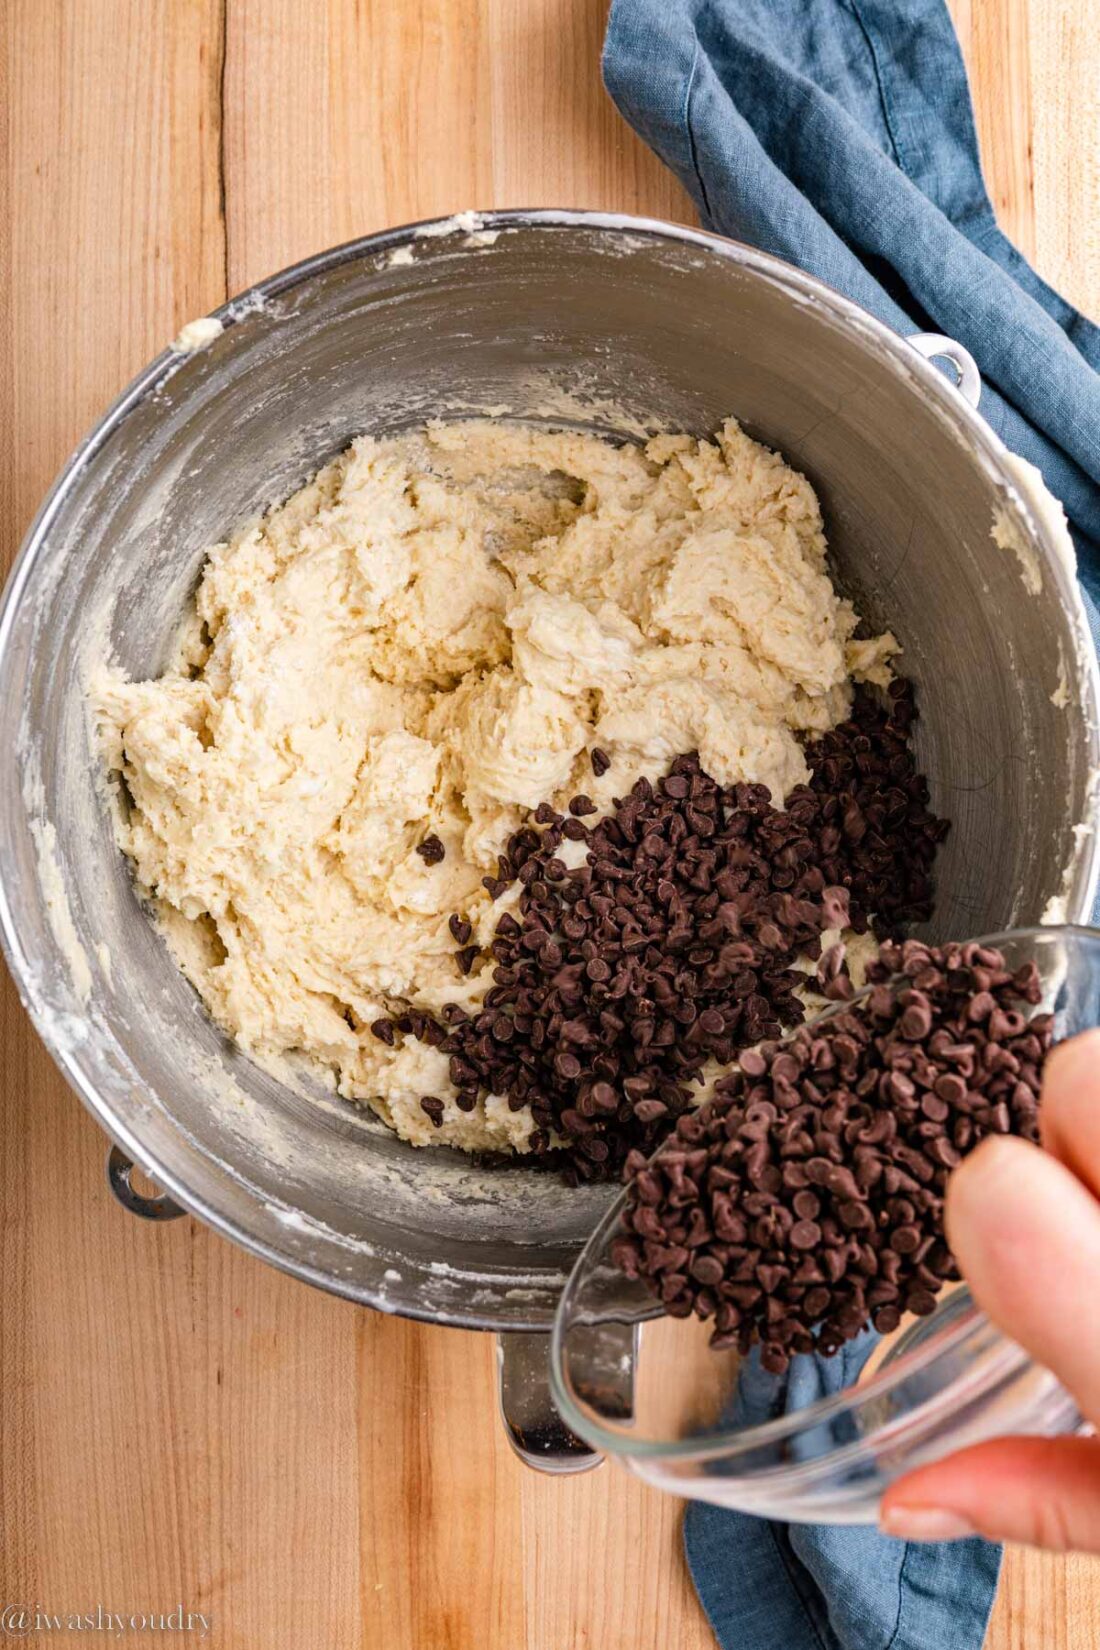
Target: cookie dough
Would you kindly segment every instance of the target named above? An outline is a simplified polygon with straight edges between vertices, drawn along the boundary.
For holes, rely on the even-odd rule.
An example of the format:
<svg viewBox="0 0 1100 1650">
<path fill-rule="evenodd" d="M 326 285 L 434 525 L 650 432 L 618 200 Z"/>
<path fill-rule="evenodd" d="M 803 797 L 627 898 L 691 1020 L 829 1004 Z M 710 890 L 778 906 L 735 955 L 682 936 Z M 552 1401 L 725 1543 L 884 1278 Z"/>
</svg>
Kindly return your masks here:
<svg viewBox="0 0 1100 1650">
<path fill-rule="evenodd" d="M 401 1005 L 477 1004 L 492 982 L 487 965 L 460 977 L 447 918 L 462 911 L 485 941 L 516 889 L 492 904 L 480 882 L 528 809 L 584 791 L 604 808 L 640 774 L 660 775 L 675 754 L 695 749 L 716 780 L 764 782 L 779 799 L 807 775 L 796 734 L 833 725 L 848 710 L 851 676 L 885 680 L 894 639 L 852 640 L 857 616 L 830 584 L 819 505 L 808 482 L 729 420 L 713 442 L 675 434 L 617 447 L 591 436 L 490 420 L 438 425 L 394 439 L 361 438 L 288 501 L 210 550 L 195 601 L 164 677 L 139 683 L 106 666 L 91 688 L 109 766 L 124 778 L 130 806 L 119 810 L 119 836 L 176 957 L 222 1028 L 261 1058 L 303 1053 L 348 1097 L 367 1102 L 409 1141 L 524 1151 L 532 1119 L 491 1096 L 469 1114 L 456 1108 L 445 1055 L 410 1038 L 394 1049 L 371 1036 L 370 1023 Z M 428 833 L 442 840 L 446 858 L 432 865 L 414 851 Z M 444 1100 L 443 1126 L 435 1130 L 419 1105 L 425 1094 Z M 594 778 L 588 755 L 597 746 L 612 756 L 610 771 Z"/>
</svg>

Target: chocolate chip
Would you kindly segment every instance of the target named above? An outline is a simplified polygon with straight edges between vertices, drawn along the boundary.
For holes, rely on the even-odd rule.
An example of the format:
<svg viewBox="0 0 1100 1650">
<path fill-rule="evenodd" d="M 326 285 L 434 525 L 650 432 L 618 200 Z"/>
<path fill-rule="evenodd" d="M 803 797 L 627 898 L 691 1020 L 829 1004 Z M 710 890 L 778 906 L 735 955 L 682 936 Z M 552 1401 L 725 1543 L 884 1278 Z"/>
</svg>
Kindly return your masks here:
<svg viewBox="0 0 1100 1650">
<path fill-rule="evenodd" d="M 439 1098 L 431 1096 L 421 1098 L 420 1104 L 421 1108 L 429 1118 L 435 1128 L 439 1128 L 442 1124 L 444 1113 L 444 1102 Z"/>
<path fill-rule="evenodd" d="M 591 1102 L 596 1111 L 607 1114 L 612 1114 L 618 1110 L 619 1098 L 612 1086 L 606 1082 L 600 1081 L 594 1084 L 590 1092 Z"/>
<path fill-rule="evenodd" d="M 873 912 L 885 935 L 930 914 L 932 861 L 944 828 L 926 809 L 927 788 L 915 771 L 907 740 L 915 714 L 909 690 L 884 701 L 859 688 L 848 721 L 805 746 L 810 782 L 794 788 L 779 811 L 762 785 L 716 785 L 692 752 L 677 757 L 657 784 L 642 776 L 591 826 L 580 822 L 598 811 L 589 797 L 578 793 L 565 815 L 543 802 L 512 837 L 484 886 L 494 900 L 520 880 L 518 910 L 501 914 L 487 949 L 495 966 L 483 1010 L 444 1024 L 446 1052 L 458 1061 L 464 1107 L 483 1093 L 501 1094 L 514 1111 L 530 1106 L 542 1155 L 564 1150 L 579 1180 L 616 1177 L 633 1148 L 650 1154 L 689 1107 L 708 1060 L 725 1067 L 744 1049 L 746 1076 L 756 1070 L 750 1049 L 803 1019 L 795 961 L 816 951 L 830 918 L 864 931 Z M 814 1057 L 822 1095 L 854 1079 L 853 1050 L 818 1041 Z M 459 972 L 470 973 L 480 954 L 465 916 L 451 922 Z M 771 1078 L 775 1104 L 786 1111 L 798 1105 L 798 1085 L 782 1065 Z M 757 1164 L 758 1195 L 772 1197 L 793 1162 Z M 830 996 L 847 998 L 851 979 L 839 952 L 828 962 Z M 888 1147 L 868 1111 L 852 1126 L 866 1146 Z M 865 1165 L 847 1201 L 860 1203 L 881 1167 Z M 565 840 L 585 846 L 584 862 L 572 866 L 558 851 Z M 591 1100 L 596 1082 L 608 1085 L 616 1101 L 604 1109 Z M 438 1035 L 432 1015 L 409 1033 L 429 1041 Z M 815 1130 L 799 1122 L 787 1143 L 793 1151 Z M 923 1154 L 920 1159 L 928 1175 L 942 1175 L 943 1167 Z M 583 1125 L 574 1140 L 565 1117 Z"/>
<path fill-rule="evenodd" d="M 712 1098 L 700 1112 L 681 1115 L 669 1144 L 648 1162 L 636 1151 L 627 1160 L 628 1195 L 622 1225 L 635 1242 L 624 1254 L 631 1271 L 665 1300 L 667 1275 L 653 1260 L 690 1233 L 692 1259 L 672 1296 L 676 1311 L 713 1319 L 715 1346 L 761 1347 L 761 1362 L 777 1370 L 797 1351 L 834 1352 L 871 1322 L 881 1334 L 897 1329 L 904 1313 L 929 1314 L 944 1283 L 958 1276 L 943 1230 L 946 1175 L 987 1133 L 1012 1132 L 1037 1140 L 1039 1087 L 1053 1028 L 1051 1015 L 1025 1013 L 1020 1004 L 1039 997 L 1032 970 L 1007 971 L 995 950 L 885 942 L 868 970 L 871 991 L 833 1019 L 743 1053 L 739 1065 L 717 1080 Z M 973 1001 L 984 994 L 994 999 L 974 1018 Z M 732 1303 L 738 1316 L 722 1318 L 722 1305 Z"/>
<path fill-rule="evenodd" d="M 714 1256 L 706 1254 L 696 1256 L 689 1265 L 690 1274 L 699 1284 L 713 1286 L 721 1282 L 724 1276 L 724 1268 L 721 1260 Z"/>
<path fill-rule="evenodd" d="M 434 865 L 440 863 L 445 857 L 446 850 L 442 841 L 437 835 L 430 834 L 416 847 L 415 851 L 424 861 L 428 865 Z"/>
<path fill-rule="evenodd" d="M 915 1042 L 923 1041 L 928 1035 L 932 1024 L 931 1008 L 923 994 L 915 991 L 903 994 L 902 1002 L 904 1011 L 899 1024 L 900 1033 L 905 1039 Z"/>
<path fill-rule="evenodd" d="M 596 747 L 590 753 L 590 762 L 593 773 L 596 777 L 600 777 L 607 772 L 611 765 L 610 757 L 603 749 Z"/>
</svg>

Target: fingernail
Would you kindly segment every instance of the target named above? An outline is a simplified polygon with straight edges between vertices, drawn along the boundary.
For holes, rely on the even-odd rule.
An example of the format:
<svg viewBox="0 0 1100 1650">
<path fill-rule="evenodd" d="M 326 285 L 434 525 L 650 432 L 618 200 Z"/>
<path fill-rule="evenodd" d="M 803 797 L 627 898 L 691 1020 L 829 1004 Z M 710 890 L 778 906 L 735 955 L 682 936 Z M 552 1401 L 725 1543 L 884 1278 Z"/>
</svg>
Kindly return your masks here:
<svg viewBox="0 0 1100 1650">
<path fill-rule="evenodd" d="M 883 1508 L 880 1517 L 880 1529 L 885 1534 L 903 1539 L 927 1542 L 950 1541 L 973 1536 L 976 1532 L 973 1526 L 956 1511 L 933 1507 L 894 1505 Z"/>
</svg>

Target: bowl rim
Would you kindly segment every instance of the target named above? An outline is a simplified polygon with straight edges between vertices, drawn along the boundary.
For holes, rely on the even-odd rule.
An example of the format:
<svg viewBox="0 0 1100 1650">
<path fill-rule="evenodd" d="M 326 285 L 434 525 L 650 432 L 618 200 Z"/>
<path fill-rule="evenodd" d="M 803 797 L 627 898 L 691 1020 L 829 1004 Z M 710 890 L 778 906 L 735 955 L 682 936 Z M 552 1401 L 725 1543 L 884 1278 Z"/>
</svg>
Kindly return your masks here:
<svg viewBox="0 0 1100 1650">
<path fill-rule="evenodd" d="M 636 238 L 686 246 L 749 270 L 801 305 L 812 304 L 830 321 L 855 332 L 874 355 L 934 401 L 947 425 L 966 441 L 974 460 L 1007 499 L 1039 553 L 1060 605 L 1083 635 L 1088 634 L 1080 591 L 1045 521 L 1037 515 L 1006 464 L 1008 451 L 996 433 L 933 364 L 865 309 L 815 277 L 774 256 L 710 231 L 632 214 L 555 208 L 511 208 L 420 220 L 362 236 L 307 257 L 259 281 L 209 312 L 223 329 L 208 347 L 223 348 L 238 324 L 315 277 L 357 261 L 373 260 L 406 247 L 422 250 L 425 264 L 442 255 L 492 256 L 486 243 L 468 243 L 471 232 L 584 230 L 606 239 L 609 246 Z M 65 1037 L 57 1016 L 39 997 L 9 896 L 6 876 L 0 868 L 0 944 L 21 999 L 38 1034 L 65 1079 L 110 1138 L 120 1143 L 175 1201 L 250 1252 L 302 1280 L 355 1301 L 406 1316 L 474 1328 L 548 1330 L 553 1318 L 553 1302 L 508 1311 L 505 1298 L 521 1274 L 512 1269 L 500 1271 L 499 1304 L 443 1311 L 394 1305 L 377 1278 L 362 1283 L 328 1271 L 246 1228 L 239 1216 L 217 1206 L 217 1198 L 189 1186 L 142 1143 L 140 1132 L 85 1072 L 80 1053 Z M 22 602 L 57 518 L 72 491 L 106 444 L 139 405 L 186 365 L 196 352 L 169 345 L 132 379 L 71 452 L 30 523 L 0 596 L 0 668 L 2 672 Z M 1075 917 L 1089 910 L 1100 874 L 1100 844 L 1092 834 L 1067 869 L 1066 909 Z M 1083 657 L 1088 765 L 1100 769 L 1100 674 L 1090 648 Z M 560 1292 L 561 1271 L 537 1265 L 534 1250 L 521 1282 L 528 1289 L 532 1275 L 545 1272 L 544 1294 L 553 1298 Z M 488 1269 L 476 1275 L 483 1290 Z M 290 313 L 279 324 L 293 325 Z"/>
<path fill-rule="evenodd" d="M 591 1250 L 604 1245 L 626 1202 L 625 1188 L 600 1221 L 574 1265 L 559 1301 L 551 1334 L 550 1383 L 554 1404 L 568 1424 L 591 1445 L 607 1454 L 646 1463 L 730 1460 L 758 1447 L 792 1440 L 804 1431 L 844 1415 L 855 1396 L 860 1402 L 880 1400 L 908 1379 L 933 1367 L 939 1359 L 971 1343 L 987 1342 L 994 1363 L 982 1385 L 1033 1365 L 1034 1359 L 994 1325 L 974 1301 L 965 1283 L 938 1301 L 935 1310 L 921 1321 L 932 1329 L 949 1303 L 957 1318 L 937 1338 L 900 1352 L 896 1359 L 874 1371 L 865 1384 L 850 1386 L 764 1423 L 706 1433 L 706 1437 L 667 1440 L 631 1439 L 626 1431 L 604 1426 L 580 1405 L 565 1379 L 564 1338 L 570 1327 L 563 1322 L 569 1296 Z M 755 1470 L 747 1478 L 787 1483 L 841 1464 L 866 1451 L 895 1430 L 913 1425 L 945 1401 L 949 1388 L 929 1395 L 906 1413 L 867 1434 L 806 1460 Z M 1070 938 L 1100 948 L 1100 928 L 1079 923 L 1016 928 L 962 942 L 1000 948 L 1008 941 L 1036 942 L 1041 945 Z M 834 1018 L 868 996 L 875 986 L 865 986 L 847 1001 L 833 1004 L 789 1032 L 789 1036 Z M 665 1318 L 658 1303 L 638 1314 L 638 1324 Z M 905 979 L 896 974 L 889 984 Z M 667 1139 L 653 1156 L 668 1146 Z"/>
</svg>

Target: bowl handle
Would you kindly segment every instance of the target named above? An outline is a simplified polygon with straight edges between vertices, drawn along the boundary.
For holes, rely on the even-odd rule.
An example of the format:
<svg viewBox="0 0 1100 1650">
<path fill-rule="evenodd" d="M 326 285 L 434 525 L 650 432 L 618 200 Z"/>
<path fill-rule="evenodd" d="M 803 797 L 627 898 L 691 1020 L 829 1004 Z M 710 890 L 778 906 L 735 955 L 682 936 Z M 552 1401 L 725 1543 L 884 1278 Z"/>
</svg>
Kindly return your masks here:
<svg viewBox="0 0 1100 1650">
<path fill-rule="evenodd" d="M 112 1144 L 108 1152 L 106 1165 L 108 1184 L 118 1202 L 129 1212 L 143 1219 L 159 1221 L 174 1219 L 184 1215 L 188 1212 L 164 1193 L 149 1197 L 141 1194 L 133 1187 L 131 1179 L 135 1164 L 118 1146 Z"/>
<path fill-rule="evenodd" d="M 548 1332 L 511 1331 L 498 1335 L 499 1406 L 510 1446 L 524 1464 L 543 1473 L 564 1474 L 584 1472 L 600 1464 L 603 1458 L 565 1426 L 554 1405 L 550 1394 L 548 1360 L 551 1336 Z"/>
<path fill-rule="evenodd" d="M 907 336 L 907 342 L 928 360 L 944 359 L 951 363 L 956 375 L 956 388 L 971 407 L 978 408 L 981 391 L 981 376 L 973 356 L 960 344 L 947 336 L 931 333 L 920 333 Z"/>
</svg>

